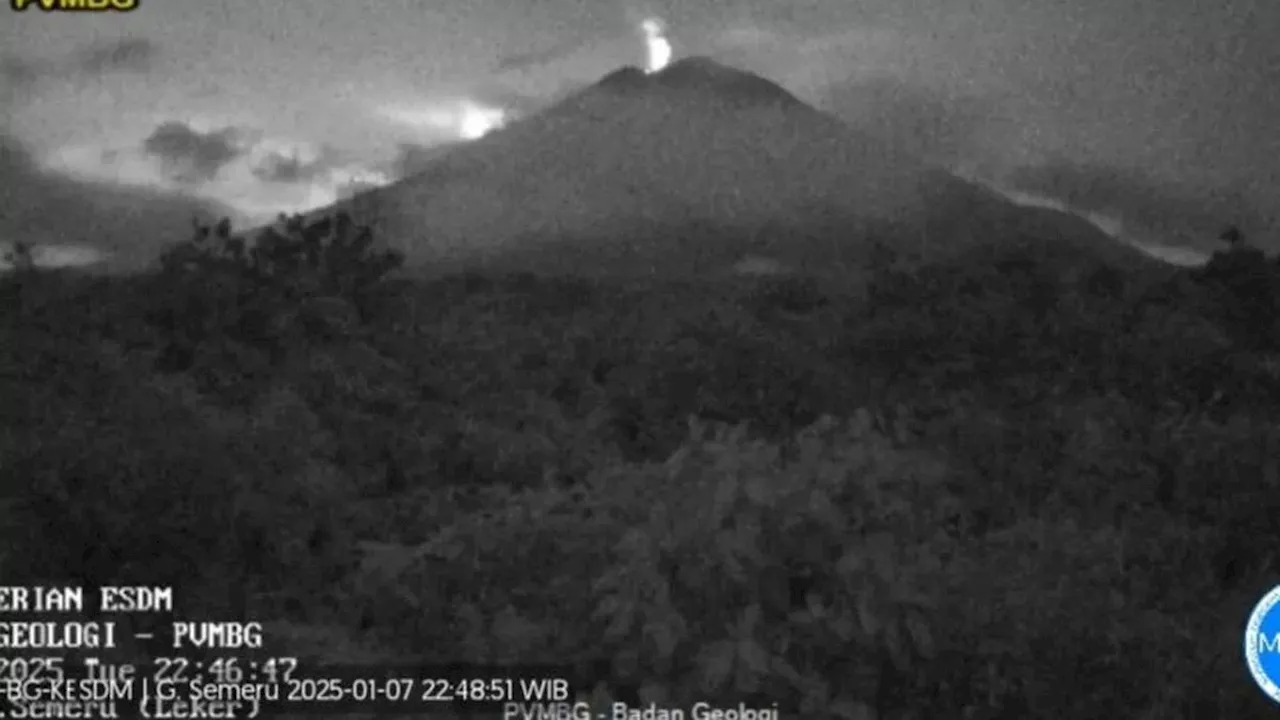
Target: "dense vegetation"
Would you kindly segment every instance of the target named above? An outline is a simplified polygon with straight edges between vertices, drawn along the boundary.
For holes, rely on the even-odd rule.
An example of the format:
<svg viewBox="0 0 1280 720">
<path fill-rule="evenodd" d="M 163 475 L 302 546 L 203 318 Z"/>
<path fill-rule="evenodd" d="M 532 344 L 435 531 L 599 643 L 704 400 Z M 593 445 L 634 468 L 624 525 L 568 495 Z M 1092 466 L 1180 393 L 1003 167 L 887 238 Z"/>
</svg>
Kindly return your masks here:
<svg viewBox="0 0 1280 720">
<path fill-rule="evenodd" d="M 1067 274 L 1033 245 L 1015 242 L 942 265 L 912 267 L 889 256 L 864 292 L 838 293 L 796 275 L 697 285 L 471 273 L 430 280 L 395 278 L 398 259 L 342 217 L 268 233 L 249 250 L 222 224 L 175 248 L 156 273 L 122 279 L 22 270 L 4 281 L 4 494 L 0 499 L 0 573 L 8 583 L 173 583 L 188 617 L 269 619 L 276 649 L 334 662 L 387 658 L 568 665 L 582 687 L 629 702 L 749 701 L 816 718 L 1249 718 L 1272 712 L 1240 660 L 1241 627 L 1252 604 L 1280 575 L 1273 525 L 1280 507 L 1278 268 L 1224 256 L 1207 269 L 1146 279 L 1098 264 Z"/>
</svg>

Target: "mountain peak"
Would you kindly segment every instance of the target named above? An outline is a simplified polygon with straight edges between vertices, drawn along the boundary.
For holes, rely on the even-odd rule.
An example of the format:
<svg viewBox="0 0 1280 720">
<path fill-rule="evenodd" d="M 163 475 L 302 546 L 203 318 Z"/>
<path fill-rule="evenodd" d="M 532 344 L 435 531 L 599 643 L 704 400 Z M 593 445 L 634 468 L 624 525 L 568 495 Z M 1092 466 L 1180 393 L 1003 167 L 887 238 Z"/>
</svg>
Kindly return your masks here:
<svg viewBox="0 0 1280 720">
<path fill-rule="evenodd" d="M 612 72 L 595 84 L 597 88 L 613 91 L 634 91 L 643 92 L 663 89 L 683 93 L 690 93 L 716 99 L 773 104 L 796 104 L 801 102 L 790 93 L 775 83 L 757 75 L 725 65 L 706 56 L 691 56 L 675 62 L 657 73 L 649 74 L 633 66 L 627 66 Z"/>
<path fill-rule="evenodd" d="M 966 241 L 998 236 L 1023 223 L 1011 204 L 891 146 L 874 141 L 763 78 L 704 57 L 690 57 L 649 75 L 634 67 L 618 67 L 596 83 L 476 141 L 453 148 L 427 171 L 373 194 L 351 213 L 409 255 L 409 266 L 444 263 L 503 263 L 562 271 L 683 272 L 731 265 L 746 256 L 763 257 L 793 268 L 861 267 L 871 239 L 902 243 L 907 252 L 944 254 Z"/>
<path fill-rule="evenodd" d="M 768 102 L 799 103 L 794 96 L 777 84 L 758 75 L 731 67 L 704 56 L 692 56 L 675 62 L 653 76 L 654 83 L 669 88 L 705 93 L 742 100 Z"/>
</svg>

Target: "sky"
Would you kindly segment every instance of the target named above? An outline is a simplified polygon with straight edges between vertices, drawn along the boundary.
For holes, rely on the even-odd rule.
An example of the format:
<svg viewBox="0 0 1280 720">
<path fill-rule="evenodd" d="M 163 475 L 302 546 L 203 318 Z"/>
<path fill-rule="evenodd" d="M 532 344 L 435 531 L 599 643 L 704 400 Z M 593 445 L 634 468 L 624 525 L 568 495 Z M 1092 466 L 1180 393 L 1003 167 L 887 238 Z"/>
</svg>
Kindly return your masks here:
<svg viewBox="0 0 1280 720">
<path fill-rule="evenodd" d="M 435 147 L 465 141 L 468 117 L 517 118 L 626 64 L 644 64 L 643 20 L 660 19 L 679 56 L 705 54 L 760 74 L 881 139 L 976 173 L 1022 177 L 1096 203 L 1184 207 L 1186 198 L 1215 198 L 1196 215 L 1210 225 L 1226 212 L 1259 214 L 1253 225 L 1267 228 L 1264 207 L 1280 207 L 1280 4 L 1272 0 L 819 0 L 536 0 L 518 3 L 502 0 L 142 0 L 128 13 L 8 13 L 0 23 L 0 115 L 5 184 L 35 187 L 39 192 L 4 191 L 6 204 L 27 206 L 25 232 L 41 204 L 105 191 L 142 224 L 156 211 L 173 222 L 171 203 L 189 215 L 193 200 L 214 212 L 254 220 L 325 204 L 365 183 L 389 182 L 421 165 Z M 60 182 L 76 191 L 49 191 Z"/>
</svg>

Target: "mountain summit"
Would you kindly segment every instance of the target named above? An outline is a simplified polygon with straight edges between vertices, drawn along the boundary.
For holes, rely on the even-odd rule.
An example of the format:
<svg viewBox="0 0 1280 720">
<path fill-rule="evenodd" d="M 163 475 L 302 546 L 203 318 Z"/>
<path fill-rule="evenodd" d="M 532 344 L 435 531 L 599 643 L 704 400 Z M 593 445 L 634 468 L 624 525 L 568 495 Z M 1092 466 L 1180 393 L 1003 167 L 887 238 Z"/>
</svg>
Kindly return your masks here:
<svg viewBox="0 0 1280 720">
<path fill-rule="evenodd" d="M 592 87 L 597 90 L 653 93 L 667 91 L 701 94 L 721 100 L 763 104 L 776 103 L 787 105 L 799 105 L 800 101 L 782 87 L 760 76 L 730 67 L 704 56 L 693 56 L 678 61 L 651 75 L 631 65 L 611 73 Z"/>
<path fill-rule="evenodd" d="M 734 69 L 704 57 L 690 57 L 677 62 L 665 68 L 653 77 L 655 84 L 663 87 L 681 90 L 714 92 L 722 97 L 761 103 L 774 102 L 799 105 L 801 101 L 780 86 L 757 75 Z"/>
<path fill-rule="evenodd" d="M 998 195 L 857 133 L 841 121 L 802 102 L 773 82 L 701 56 L 678 61 L 650 76 L 635 68 L 621 68 L 548 108 L 442 154 L 422 172 L 339 205 L 406 254 L 409 266 L 493 260 L 542 266 L 553 257 L 565 270 L 630 269 L 660 272 L 726 267 L 745 255 L 787 256 L 784 263 L 825 268 L 860 263 L 874 239 L 910 252 L 944 250 L 989 236 L 1026 215 Z"/>
</svg>

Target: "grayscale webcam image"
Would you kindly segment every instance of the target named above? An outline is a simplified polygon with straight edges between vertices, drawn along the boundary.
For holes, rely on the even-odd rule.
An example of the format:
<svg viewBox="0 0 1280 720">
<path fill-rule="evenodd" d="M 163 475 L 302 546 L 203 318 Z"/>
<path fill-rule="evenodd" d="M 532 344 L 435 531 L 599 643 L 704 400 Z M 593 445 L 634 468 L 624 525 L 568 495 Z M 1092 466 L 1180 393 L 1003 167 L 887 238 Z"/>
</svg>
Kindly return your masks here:
<svg viewBox="0 0 1280 720">
<path fill-rule="evenodd" d="M 984 1 L 540 0 L 14 0 L 0 13 L 0 704 L 9 717 L 399 717 L 606 720 L 1265 718 L 1280 697 L 1280 155 L 1280 4 L 1263 0 Z"/>
</svg>

